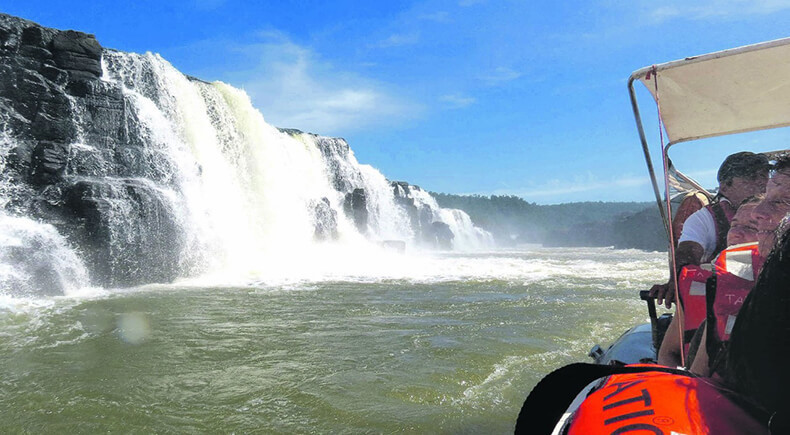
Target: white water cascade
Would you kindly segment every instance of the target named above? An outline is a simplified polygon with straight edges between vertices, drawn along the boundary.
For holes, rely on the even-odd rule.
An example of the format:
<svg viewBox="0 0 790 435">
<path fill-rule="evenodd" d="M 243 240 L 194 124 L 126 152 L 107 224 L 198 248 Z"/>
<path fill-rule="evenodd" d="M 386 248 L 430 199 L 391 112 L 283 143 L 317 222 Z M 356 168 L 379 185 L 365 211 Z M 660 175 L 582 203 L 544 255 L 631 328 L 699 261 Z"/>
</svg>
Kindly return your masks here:
<svg viewBox="0 0 790 435">
<path fill-rule="evenodd" d="M 89 285 L 88 273 L 78 255 L 62 235 L 51 225 L 25 217 L 9 216 L 5 210 L 13 207 L 12 201 L 25 194 L 24 189 L 8 177 L 8 173 L 5 169 L 13 142 L 6 131 L 0 131 L 0 295 L 23 297 L 42 295 L 70 294 Z"/>
<path fill-rule="evenodd" d="M 123 110 L 121 125 L 110 125 L 123 138 L 113 149 L 87 133 L 92 118 L 87 109 L 74 108 L 74 116 L 79 130 L 76 141 L 69 145 L 71 165 L 64 175 L 70 184 L 68 198 L 87 210 L 80 213 L 98 213 L 102 228 L 84 229 L 106 247 L 92 258 L 106 260 L 109 275 L 122 275 L 116 282 L 137 282 L 149 266 L 175 271 L 152 279 L 218 276 L 222 280 L 253 281 L 276 275 L 279 279 L 328 272 L 340 264 L 357 263 L 355 267 L 363 267 L 384 241 L 400 241 L 409 251 L 435 247 L 468 250 L 492 246 L 489 234 L 473 226 L 468 216 L 461 211 L 441 209 L 427 192 L 405 183 L 392 183 L 373 167 L 359 163 L 345 140 L 288 130 L 282 131 L 268 124 L 244 92 L 221 82 L 208 83 L 186 77 L 158 55 L 149 53 L 141 55 L 104 50 L 102 85 L 117 90 Z M 6 287 L 22 288 L 26 269 L 15 266 L 11 256 L 29 241 L 49 246 L 36 262 L 50 264 L 53 293 L 64 293 L 64 289 L 89 285 L 80 255 L 53 226 L 20 217 L 1 216 L 4 226 L 0 233 L 0 292 Z M 5 206 L 17 184 L 0 178 L 0 205 Z M 13 140 L 3 135 L 2 156 L 13 146 Z M 149 240 L 163 238 L 152 245 Z"/>
<path fill-rule="evenodd" d="M 315 204 L 324 200 L 336 219 L 338 245 L 358 247 L 371 244 L 365 241 L 401 240 L 416 245 L 416 232 L 406 212 L 396 203 L 392 185 L 380 172 L 370 166 L 359 164 L 347 144 L 342 140 L 294 132 L 286 133 L 266 123 L 261 113 L 254 108 L 244 92 L 221 82 L 207 83 L 187 78 L 158 55 L 111 52 L 105 55 L 107 79 L 121 82 L 145 130 L 161 144 L 166 159 L 174 163 L 175 190 L 182 192 L 186 206 L 183 221 L 188 232 L 185 257 L 201 250 L 210 268 L 233 269 L 242 272 L 259 269 L 261 261 L 291 255 L 299 256 L 315 249 L 314 230 L 320 217 L 312 210 Z M 447 223 L 455 236 L 455 246 L 462 249 L 483 248 L 491 243 L 490 235 L 472 225 L 467 215 L 459 211 L 442 210 L 426 192 L 413 188 L 415 203 L 432 209 L 432 220 Z M 366 230 L 359 230 L 344 210 L 344 199 L 353 189 L 363 189 L 367 198 L 368 224 Z"/>
</svg>

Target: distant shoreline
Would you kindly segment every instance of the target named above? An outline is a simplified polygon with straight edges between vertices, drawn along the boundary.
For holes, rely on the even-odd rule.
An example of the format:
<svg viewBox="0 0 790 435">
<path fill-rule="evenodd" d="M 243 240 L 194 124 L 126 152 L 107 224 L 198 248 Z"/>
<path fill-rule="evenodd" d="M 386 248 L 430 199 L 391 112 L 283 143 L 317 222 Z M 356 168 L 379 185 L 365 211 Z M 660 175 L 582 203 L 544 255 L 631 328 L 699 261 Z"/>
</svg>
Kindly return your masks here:
<svg viewBox="0 0 790 435">
<path fill-rule="evenodd" d="M 527 243 L 540 244 L 547 247 L 595 247 L 612 246 L 623 249 L 635 248 L 650 251 L 667 251 L 666 234 L 658 211 L 654 202 L 581 202 L 552 205 L 540 205 L 528 202 L 518 196 L 506 196 L 460 195 L 431 192 L 441 207 L 459 209 L 469 214 L 474 224 L 492 233 L 499 246 L 510 246 Z"/>
</svg>

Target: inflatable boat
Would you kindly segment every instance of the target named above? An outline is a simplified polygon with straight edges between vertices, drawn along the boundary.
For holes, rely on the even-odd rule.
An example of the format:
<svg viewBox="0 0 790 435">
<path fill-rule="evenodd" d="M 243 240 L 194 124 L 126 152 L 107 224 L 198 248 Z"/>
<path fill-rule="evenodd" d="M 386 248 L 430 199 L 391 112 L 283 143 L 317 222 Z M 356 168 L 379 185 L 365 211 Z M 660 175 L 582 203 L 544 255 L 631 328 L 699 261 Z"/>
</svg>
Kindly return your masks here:
<svg viewBox="0 0 790 435">
<path fill-rule="evenodd" d="M 697 147 L 701 139 L 790 126 L 790 37 L 644 67 L 632 73 L 628 81 L 628 88 L 639 137 L 656 202 L 666 229 L 669 251 L 669 270 L 675 270 L 675 236 L 671 222 L 678 200 L 692 191 L 714 196 L 697 182 L 674 167 L 668 152 L 677 145 L 694 143 Z M 673 314 L 657 315 L 655 303 L 646 290 L 638 294 L 647 304 L 651 322 L 631 328 L 605 349 L 596 344 L 589 353 L 595 364 L 572 364 L 547 375 L 532 391 L 523 406 L 516 425 L 516 433 L 674 433 L 718 433 L 695 410 L 687 407 L 685 412 L 657 417 L 661 394 L 650 396 L 648 389 L 641 389 L 643 395 L 610 403 L 605 402 L 633 385 L 652 378 L 658 386 L 663 378 L 671 379 L 670 387 L 696 385 L 695 394 L 704 394 L 710 383 L 680 368 L 655 366 L 656 352 Z M 657 113 L 660 146 L 656 147 L 662 167 L 663 180 L 656 176 L 635 88 L 637 82 L 641 83 L 652 98 Z M 726 422 L 728 418 L 738 418 L 744 407 L 722 402 L 720 410 L 733 409 L 720 415 L 719 423 L 732 424 L 726 433 L 767 433 L 768 425 L 747 426 L 753 422 L 742 420 Z M 580 407 L 597 397 L 602 407 L 596 411 L 600 430 L 579 429 L 589 414 L 581 415 Z M 605 418 L 606 412 L 626 404 L 644 402 L 645 410 Z M 788 149 L 766 153 L 771 159 L 788 154 Z M 609 385 L 614 374 L 632 380 Z M 683 319 L 682 307 L 675 305 L 675 317 Z M 711 390 L 712 399 L 724 397 L 719 390 Z M 607 386 L 611 388 L 609 395 L 599 394 Z M 639 391 L 635 388 L 628 397 Z M 598 393 L 587 393 L 598 388 Z"/>
</svg>

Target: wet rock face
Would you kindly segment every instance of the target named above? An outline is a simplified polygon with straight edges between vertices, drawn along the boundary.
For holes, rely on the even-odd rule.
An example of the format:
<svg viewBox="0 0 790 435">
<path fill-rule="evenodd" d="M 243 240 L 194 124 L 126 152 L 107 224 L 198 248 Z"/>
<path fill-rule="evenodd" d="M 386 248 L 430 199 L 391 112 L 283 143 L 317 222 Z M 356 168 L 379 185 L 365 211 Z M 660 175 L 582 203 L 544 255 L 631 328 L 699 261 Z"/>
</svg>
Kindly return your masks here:
<svg viewBox="0 0 790 435">
<path fill-rule="evenodd" d="M 330 241 L 337 240 L 338 236 L 338 227 L 337 214 L 330 204 L 329 198 L 320 198 L 322 199 L 311 203 L 314 221 L 314 239 L 318 241 Z"/>
<path fill-rule="evenodd" d="M 390 184 L 393 189 L 393 193 L 396 202 L 406 213 L 410 220 L 411 227 L 415 229 L 415 236 L 417 240 L 430 247 L 442 249 L 453 249 L 453 240 L 455 236 L 450 228 L 446 223 L 434 220 L 434 211 L 428 204 L 416 202 L 412 192 L 422 190 L 418 187 L 403 181 L 391 181 Z"/>
<path fill-rule="evenodd" d="M 343 167 L 349 161 L 350 148 L 347 142 L 341 138 L 317 137 L 317 144 L 324 157 L 325 161 L 329 164 L 328 170 L 332 185 L 337 190 L 342 192 L 354 190 L 355 186 L 354 182 L 361 178 L 361 174 L 348 174 L 353 169 L 349 167 Z"/>
<path fill-rule="evenodd" d="M 26 215 L 51 223 L 85 254 L 93 283 L 106 286 L 123 286 L 172 280 L 178 273 L 178 254 L 183 244 L 178 225 L 168 208 L 172 206 L 152 185 L 139 180 L 165 178 L 151 169 L 145 161 L 146 144 L 134 130 L 136 114 L 129 110 L 119 85 L 102 80 L 102 47 L 93 35 L 75 31 L 61 31 L 40 26 L 26 20 L 0 13 L 0 131 L 10 138 L 12 146 L 5 157 L 5 177 L 20 187 L 16 196 L 9 199 L 5 211 L 10 214 Z"/>
<path fill-rule="evenodd" d="M 431 238 L 436 247 L 442 249 L 449 250 L 453 248 L 453 243 L 454 235 L 448 224 L 438 221 L 432 223 L 430 228 Z"/>
<path fill-rule="evenodd" d="M 343 213 L 353 221 L 359 232 L 370 235 L 369 230 L 376 225 L 377 213 L 369 198 L 377 194 L 365 190 L 366 186 L 363 175 L 358 168 L 349 163 L 353 158 L 352 152 L 347 142 L 341 138 L 327 137 L 303 132 L 297 129 L 279 128 L 280 131 L 297 138 L 303 135 L 309 136 L 321 152 L 326 163 L 327 174 L 334 189 L 344 194 L 343 201 Z M 444 248 L 452 238 L 445 236 L 453 233 L 449 228 L 438 230 L 432 224 L 437 219 L 435 207 L 424 202 L 424 198 L 429 195 L 416 186 L 404 181 L 389 181 L 394 202 L 408 219 L 408 227 L 414 231 L 408 243 L 416 243 L 426 246 Z M 317 223 L 315 236 L 316 240 L 325 240 L 325 229 Z M 312 209 L 317 222 L 320 222 L 322 214 L 320 204 L 312 204 Z M 437 231 L 444 235 L 441 243 L 437 241 Z M 423 200 L 415 200 L 414 192 L 419 192 Z"/>
<path fill-rule="evenodd" d="M 92 35 L 87 35 L 81 32 L 71 31 L 63 31 L 55 34 L 50 45 L 52 54 L 56 65 L 60 68 L 67 71 L 71 80 L 81 79 L 85 79 L 89 80 L 101 77 L 102 73 L 101 62 L 101 56 L 102 48 Z M 33 32 L 27 33 L 34 33 L 38 30 L 33 28 Z"/>
<path fill-rule="evenodd" d="M 84 258 L 93 286 L 128 286 L 167 281 L 200 267 L 201 257 L 186 246 L 201 247 L 187 232 L 186 203 L 180 177 L 184 171 L 174 154 L 163 151 L 162 139 L 152 133 L 148 115 L 126 88 L 156 102 L 163 85 L 148 66 L 132 76 L 105 78 L 102 71 L 124 71 L 124 55 L 103 48 L 91 34 L 45 28 L 27 20 L 0 14 L 0 196 L 0 206 L 8 217 L 21 216 L 52 225 L 59 244 L 63 238 Z M 372 185 L 365 168 L 358 165 L 345 139 L 312 135 L 323 157 L 326 171 L 348 218 L 353 221 L 359 232 L 373 238 L 391 212 L 389 197 L 382 208 L 381 181 L 378 177 Z M 432 224 L 436 215 L 421 190 L 417 203 L 411 194 L 420 189 L 405 182 L 392 185 L 396 202 L 409 218 L 414 233 L 400 231 L 409 242 L 435 243 L 437 231 Z M 339 216 L 326 197 L 309 204 L 314 218 L 314 237 L 319 240 L 332 240 L 337 237 Z M 296 130 L 282 130 L 294 136 L 303 134 Z M 11 257 L 30 257 L 13 251 Z"/>
<path fill-rule="evenodd" d="M 347 216 L 351 217 L 359 232 L 366 235 L 368 231 L 368 225 L 369 213 L 367 207 L 367 197 L 364 189 L 360 188 L 356 188 L 351 192 L 346 194 L 344 204 L 344 211 Z"/>
<path fill-rule="evenodd" d="M 99 281 L 125 286 L 134 285 L 141 282 L 169 282 L 178 277 L 178 253 L 183 242 L 179 238 L 179 228 L 172 218 L 173 212 L 167 202 L 142 180 L 121 179 L 112 181 L 94 180 L 82 180 L 69 185 L 65 193 L 66 209 L 78 224 L 74 230 L 78 234 L 83 246 L 87 247 L 86 256 L 92 265 L 94 275 Z M 126 226 L 127 222 L 133 222 L 134 226 Z M 172 235 L 162 239 L 161 235 Z"/>
</svg>

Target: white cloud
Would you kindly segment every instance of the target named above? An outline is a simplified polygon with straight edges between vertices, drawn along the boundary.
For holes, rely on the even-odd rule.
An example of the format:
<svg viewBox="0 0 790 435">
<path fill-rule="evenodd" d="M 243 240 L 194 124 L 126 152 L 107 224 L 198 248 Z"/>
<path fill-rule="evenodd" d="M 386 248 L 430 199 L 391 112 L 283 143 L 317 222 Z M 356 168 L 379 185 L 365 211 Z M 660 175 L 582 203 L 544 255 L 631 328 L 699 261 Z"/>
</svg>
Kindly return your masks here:
<svg viewBox="0 0 790 435">
<path fill-rule="evenodd" d="M 683 13 L 679 8 L 671 6 L 660 6 L 650 12 L 650 18 L 654 21 L 661 22 L 681 15 Z"/>
<path fill-rule="evenodd" d="M 521 77 L 522 75 L 521 73 L 510 68 L 506 67 L 498 67 L 493 70 L 482 76 L 481 79 L 489 85 L 493 86 L 512 81 Z"/>
<path fill-rule="evenodd" d="M 418 19 L 429 21 L 440 22 L 449 22 L 449 14 L 445 11 L 438 11 L 438 12 L 427 14 L 418 15 Z"/>
<path fill-rule="evenodd" d="M 419 115 L 422 109 L 418 104 L 408 100 L 387 84 L 374 81 L 356 73 L 336 68 L 333 64 L 324 61 L 312 50 L 294 43 L 280 33 L 260 33 L 259 36 L 267 38 L 266 42 L 234 47 L 235 51 L 247 59 L 255 59 L 254 64 L 239 71 L 227 73 L 228 82 L 243 88 L 250 96 L 255 106 L 261 111 L 268 122 L 279 127 L 295 128 L 320 134 L 335 135 L 382 125 L 394 125 Z"/>
<path fill-rule="evenodd" d="M 674 0 L 662 2 L 660 6 L 654 7 L 652 1 L 647 10 L 647 15 L 652 21 L 661 22 L 675 18 L 700 19 L 742 17 L 748 15 L 766 15 L 786 9 L 790 9 L 790 1 L 784 0 L 706 0 L 691 2 Z"/>
<path fill-rule="evenodd" d="M 441 102 L 442 101 L 452 108 L 464 108 L 469 106 L 476 102 L 475 98 L 459 94 L 448 94 L 440 97 Z"/>
<path fill-rule="evenodd" d="M 415 33 L 409 33 L 405 34 L 393 34 L 376 44 L 376 46 L 383 48 L 406 46 L 407 45 L 413 45 L 418 43 L 420 39 L 419 34 Z"/>
</svg>

